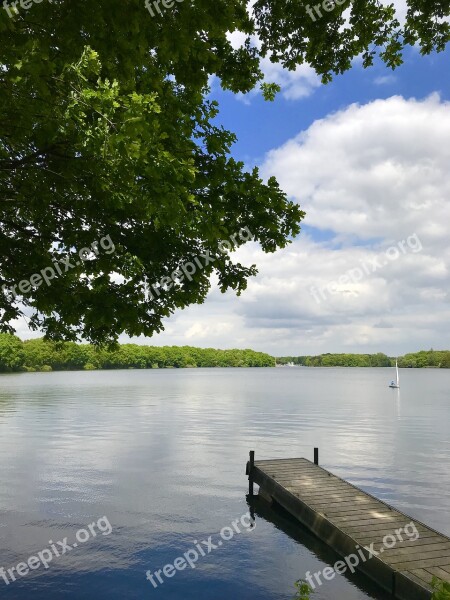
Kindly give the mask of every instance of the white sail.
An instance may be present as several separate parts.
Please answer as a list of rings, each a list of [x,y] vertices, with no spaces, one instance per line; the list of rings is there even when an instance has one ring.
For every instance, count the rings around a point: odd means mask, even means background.
[[[400,387],[399,382],[399,374],[398,363],[398,359],[396,359],[396,382],[392,381],[390,385],[388,386],[391,388],[398,388]]]

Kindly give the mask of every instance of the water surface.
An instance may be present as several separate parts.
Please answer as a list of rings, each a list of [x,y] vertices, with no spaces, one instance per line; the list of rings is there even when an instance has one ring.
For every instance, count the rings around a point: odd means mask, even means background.
[[[245,465],[250,448],[255,450],[257,458],[312,457],[314,445],[320,448],[320,464],[425,523],[450,535],[450,370],[401,370],[401,391],[387,388],[393,373],[388,369],[328,369],[284,368],[276,369],[201,369],[20,374],[0,376],[0,567],[9,568],[66,536],[73,543],[77,531],[105,515],[112,527],[110,535],[99,534],[53,561],[47,571],[41,567],[7,585],[0,577],[0,597],[17,600],[213,599],[287,600],[293,597],[293,581],[336,561],[335,554],[306,532],[296,533],[282,514],[257,514],[254,531],[245,530],[198,560],[195,569],[186,568],[154,588],[144,574],[164,567],[210,536],[217,542],[219,531],[247,512]],[[362,576],[339,576],[316,591],[314,600],[388,598]]]

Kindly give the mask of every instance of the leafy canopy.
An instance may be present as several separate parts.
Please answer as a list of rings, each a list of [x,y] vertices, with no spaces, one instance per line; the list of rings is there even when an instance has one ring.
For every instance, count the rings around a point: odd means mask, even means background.
[[[235,135],[218,125],[218,104],[208,98],[208,79],[215,74],[225,89],[246,93],[262,82],[260,59],[266,55],[290,69],[308,61],[325,80],[350,68],[352,58],[363,52],[366,66],[370,64],[378,47],[387,65],[398,66],[404,44],[419,43],[423,53],[443,49],[448,38],[448,1],[409,0],[409,13],[402,31],[391,7],[384,7],[376,0],[356,0],[342,4],[315,22],[306,14],[307,1],[258,0],[251,9],[247,0],[184,0],[152,17],[143,0],[57,0],[32,3],[26,11],[19,3],[0,7],[0,331],[13,332],[12,322],[22,314],[31,315],[29,324],[54,339],[86,339],[93,342],[115,341],[120,333],[150,335],[161,330],[163,320],[179,308],[204,301],[214,272],[222,291],[232,288],[240,294],[257,268],[236,263],[231,252],[224,252],[220,242],[235,237],[228,249],[233,250],[245,242],[235,234],[245,227],[267,253],[283,247],[298,233],[304,213],[284,196],[274,177],[263,183],[256,168],[248,172],[230,154]],[[58,262],[67,260],[74,266],[45,284],[32,277]],[[108,235],[116,247],[114,253],[86,252],[86,260],[78,260],[79,252]],[[172,273],[196,258],[203,261],[192,277],[173,280]],[[230,45],[229,32],[242,31],[248,39],[237,49]],[[159,296],[146,293],[146,284],[167,281]],[[266,99],[272,99],[277,87],[266,81],[261,87]],[[348,7],[351,16],[344,26],[344,12]],[[255,33],[262,45],[251,43]]]
[[[27,371],[53,371],[113,369],[185,368],[206,367],[275,367],[275,359],[267,354],[247,349],[239,349],[219,350],[211,348],[179,347],[155,347],[131,344],[117,345],[112,348],[99,347],[88,344],[77,344],[73,342],[58,342],[42,339],[34,339],[23,342],[14,335],[0,333],[0,372]]]

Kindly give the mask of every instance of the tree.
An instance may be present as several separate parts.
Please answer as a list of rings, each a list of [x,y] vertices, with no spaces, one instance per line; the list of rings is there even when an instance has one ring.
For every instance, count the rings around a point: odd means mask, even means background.
[[[0,333],[0,372],[18,371],[22,367],[24,359],[23,345],[21,340],[15,336]]]
[[[13,332],[12,320],[31,312],[30,327],[43,330],[48,338],[74,340],[81,337],[94,342],[116,340],[120,333],[152,335],[162,329],[162,321],[177,309],[205,301],[213,271],[217,274],[222,292],[230,288],[241,294],[257,267],[234,262],[230,252],[251,239],[259,242],[266,253],[284,247],[299,231],[304,213],[284,196],[274,177],[263,183],[256,168],[249,172],[229,155],[236,136],[217,125],[218,105],[207,98],[209,76],[216,75],[225,89],[247,93],[261,81],[260,59],[265,55],[291,69],[307,60],[325,79],[349,69],[353,57],[364,51],[366,66],[373,59],[373,45],[384,48],[380,56],[393,68],[401,62],[402,46],[419,41],[422,51],[442,50],[449,36],[442,1],[409,0],[410,11],[402,33],[392,8],[383,7],[378,0],[355,0],[351,5],[351,21],[342,28],[343,12],[350,4],[348,0],[317,22],[308,17],[306,1],[260,0],[249,14],[247,0],[186,1],[150,15],[151,3],[140,0],[61,0],[14,7],[6,1],[0,9],[0,255],[0,331]],[[227,33],[239,30],[249,36],[240,48],[232,48]],[[262,86],[266,99],[272,99],[277,87],[265,82]],[[251,43],[250,36],[256,33],[261,38],[261,50]]]
[[[24,358],[24,367],[36,370],[41,370],[44,365],[47,365],[53,368],[57,362],[58,358],[55,345],[49,341],[42,339],[33,339],[25,341],[23,344]]]

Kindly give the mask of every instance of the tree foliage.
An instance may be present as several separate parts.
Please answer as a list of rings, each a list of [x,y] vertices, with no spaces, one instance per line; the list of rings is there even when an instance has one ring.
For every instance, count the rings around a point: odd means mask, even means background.
[[[450,368],[450,351],[438,351],[430,350],[428,351],[422,351],[415,353],[411,353],[399,358],[399,366],[405,368]]]
[[[284,365],[291,363],[302,366],[315,367],[394,367],[396,359],[381,353],[376,354],[326,354],[314,356],[280,357],[276,359],[277,364]],[[415,353],[410,353],[398,358],[398,365],[402,368],[450,368],[450,351],[422,351]]]
[[[159,347],[130,344],[119,345],[109,348],[71,342],[58,342],[42,339],[34,339],[23,342],[18,338],[9,334],[0,334],[0,372],[23,371],[53,371],[108,369],[188,368],[201,367],[275,367],[275,359],[267,354],[247,349],[216,350],[211,348],[205,349],[187,346],[181,347],[173,347],[165,346]]]
[[[418,42],[423,52],[443,49],[448,38],[448,1],[408,0],[409,13],[402,31],[391,8],[383,7],[378,0],[355,0],[338,6],[316,23],[305,15],[306,1],[258,0],[251,9],[248,0],[183,1],[152,17],[142,0],[56,0],[12,8],[6,0],[0,11],[0,324],[0,331],[13,332],[12,322],[22,314],[30,315],[30,327],[43,330],[48,338],[74,340],[81,337],[94,342],[116,340],[120,333],[150,335],[163,329],[162,321],[177,309],[204,301],[214,272],[222,290],[243,291],[257,268],[236,263],[230,252],[221,252],[221,244],[246,226],[267,253],[283,247],[299,232],[303,212],[286,198],[273,177],[263,183],[256,168],[249,172],[229,154],[236,136],[218,125],[218,104],[208,98],[208,79],[215,75],[226,90],[247,93],[262,81],[260,62],[265,55],[291,69],[308,61],[325,80],[350,68],[352,59],[363,51],[368,66],[378,46],[386,63],[393,67],[401,62],[402,46]],[[144,284],[162,281],[196,258],[205,262],[190,279],[180,278],[157,298],[148,298]],[[69,260],[74,267],[51,280],[51,285],[33,283],[33,277],[56,262]],[[114,242],[115,253],[88,255],[86,260],[78,261],[78,252],[108,234]],[[247,39],[238,49],[231,46],[229,32],[242,31]],[[262,86],[265,97],[272,100],[277,87],[266,81]],[[348,6],[351,16],[344,28],[342,14]],[[18,297],[9,291],[23,281]],[[259,35],[261,46],[253,45],[251,35]],[[235,239],[229,249],[234,250],[244,242]]]
[[[12,335],[0,333],[0,372],[10,372],[19,370],[24,363],[24,354],[22,341],[17,337]]]
[[[388,67],[394,69],[403,63],[403,49],[409,45],[418,45],[422,54],[443,50],[450,38],[450,27],[447,19],[450,9],[448,0],[406,0],[407,10],[406,19],[401,23],[393,4],[384,3],[379,0],[340,0],[330,12],[324,8],[325,2],[320,3],[303,0],[294,3],[289,0],[257,0],[254,9],[259,35],[262,40],[262,55],[270,55],[272,62],[279,62],[291,70],[304,63],[310,64],[325,82],[329,82],[334,74],[340,74],[350,69],[355,58],[362,55],[364,67],[372,66],[377,55]],[[319,12],[311,12],[311,6],[320,5]]]
[[[278,364],[283,364],[292,363],[298,365],[312,367],[384,367],[391,366],[391,359],[385,354],[379,353],[374,355],[364,354],[326,354],[315,356],[281,357],[276,359]]]

